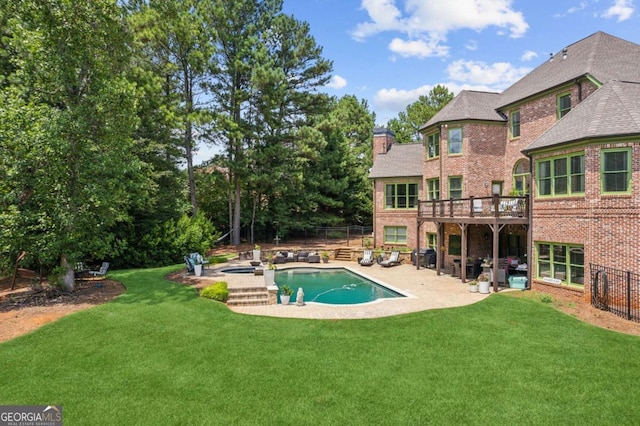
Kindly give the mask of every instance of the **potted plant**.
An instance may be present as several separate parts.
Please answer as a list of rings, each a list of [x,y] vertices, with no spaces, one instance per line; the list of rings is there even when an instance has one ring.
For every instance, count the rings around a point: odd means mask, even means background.
[[[203,257],[199,254],[190,254],[194,267],[194,274],[197,276],[201,276],[203,267],[204,261]]]
[[[269,263],[267,268],[265,269],[263,274],[266,286],[271,286],[275,284],[275,277],[276,265],[272,263]]]
[[[469,291],[472,292],[478,292],[478,282],[475,280],[473,280],[468,282],[469,286]]]
[[[323,263],[328,263],[329,259],[329,253],[327,251],[323,251],[321,254],[321,257],[323,261]]]
[[[288,305],[290,301],[290,298],[293,293],[293,291],[289,286],[285,285],[283,285],[280,289],[280,300],[282,305]]]
[[[477,279],[478,283],[478,290],[480,293],[487,294],[490,292],[490,278],[489,274],[485,273],[481,273],[478,277]]]
[[[261,259],[261,249],[260,245],[256,244],[255,244],[253,252],[253,260],[258,261]]]

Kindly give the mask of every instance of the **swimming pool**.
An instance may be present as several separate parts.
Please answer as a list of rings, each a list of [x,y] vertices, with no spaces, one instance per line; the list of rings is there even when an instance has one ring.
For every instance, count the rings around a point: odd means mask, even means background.
[[[290,268],[282,270],[276,270],[275,281],[279,288],[285,284],[295,291],[291,299],[294,304],[298,288],[303,288],[305,302],[314,302],[328,304],[357,304],[371,302],[379,299],[394,298],[401,298],[406,296],[396,291],[392,290],[344,268]]]

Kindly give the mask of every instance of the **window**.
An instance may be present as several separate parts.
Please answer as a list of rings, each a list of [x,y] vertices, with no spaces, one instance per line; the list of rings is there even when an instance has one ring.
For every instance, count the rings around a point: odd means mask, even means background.
[[[563,94],[557,97],[557,113],[558,119],[561,118],[568,113],[571,109],[571,93]]]
[[[385,208],[390,209],[411,209],[416,208],[418,196],[418,185],[415,183],[400,183],[396,184],[387,184],[385,187]]]
[[[453,128],[449,129],[448,136],[448,154],[462,154],[462,128]]]
[[[537,272],[539,278],[548,278],[561,284],[584,286],[584,250],[582,246],[552,243],[540,243],[536,245],[537,251]]]
[[[518,110],[510,113],[510,126],[511,136],[512,138],[516,138],[520,136],[520,111]]]
[[[428,159],[439,157],[440,149],[440,137],[439,133],[434,133],[426,136],[427,154]]]
[[[582,154],[568,156],[556,157],[537,162],[537,183],[539,196],[560,196],[584,194],[584,154]]]
[[[458,198],[462,198],[462,177],[456,176],[458,177],[449,177],[449,198],[452,199]]]
[[[449,239],[448,254],[451,255],[457,255],[457,256],[461,255],[461,236],[459,235],[449,235]]]
[[[616,150],[610,150],[602,151],[601,168],[601,176],[602,190],[604,193],[619,192],[625,192],[629,191],[629,187],[631,175],[631,166],[630,161],[631,157],[629,149],[620,149]]]
[[[514,195],[520,196],[523,195],[527,195],[529,191],[528,183],[530,174],[529,171],[529,160],[523,159],[517,162],[514,168],[513,177],[513,189]]]
[[[427,244],[427,248],[431,248],[437,251],[437,234],[435,233],[427,233],[426,238]]]
[[[406,244],[407,240],[407,228],[402,226],[384,226],[384,244]]]
[[[491,186],[493,195],[502,195],[503,187],[503,182],[501,181],[492,181]]]
[[[440,199],[440,180],[439,178],[435,178],[433,179],[429,179],[426,181],[427,185],[427,199],[430,200],[436,200]]]

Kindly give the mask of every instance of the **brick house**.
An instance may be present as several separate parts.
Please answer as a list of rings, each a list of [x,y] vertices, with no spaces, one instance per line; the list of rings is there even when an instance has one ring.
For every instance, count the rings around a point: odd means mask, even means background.
[[[638,272],[640,268],[640,221],[640,46],[602,32],[598,32],[565,48],[501,93],[462,91],[420,129],[425,138],[421,150],[421,176],[417,172],[416,159],[402,156],[418,156],[416,146],[393,145],[393,134],[384,129],[374,131],[374,163],[370,176],[375,184],[374,238],[376,246],[405,244],[410,247],[434,247],[439,253],[438,272],[457,266],[463,281],[472,270],[467,263],[479,258],[501,259],[493,264],[494,290],[500,282],[500,270],[511,262],[527,263],[528,282],[532,288],[543,287],[550,292],[570,290],[589,296],[590,263]],[[409,183],[416,183],[419,200],[414,204],[390,205],[390,190]]]

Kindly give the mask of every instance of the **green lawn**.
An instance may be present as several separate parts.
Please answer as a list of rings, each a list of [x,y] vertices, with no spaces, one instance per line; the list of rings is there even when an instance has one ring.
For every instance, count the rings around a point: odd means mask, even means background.
[[[197,298],[194,289],[163,280],[162,276],[174,268],[110,273],[111,277],[122,281],[129,290],[111,303],[66,317],[25,336],[0,345],[0,405],[63,404],[65,424],[164,425],[212,424],[301,425],[548,424],[636,424],[640,418],[640,404],[636,401],[640,384],[640,338],[599,329],[565,315],[540,302],[495,295],[476,305],[372,320],[299,320],[236,315],[217,302]]]

